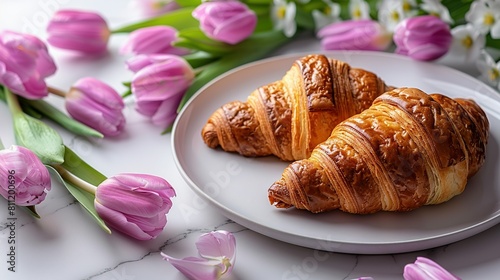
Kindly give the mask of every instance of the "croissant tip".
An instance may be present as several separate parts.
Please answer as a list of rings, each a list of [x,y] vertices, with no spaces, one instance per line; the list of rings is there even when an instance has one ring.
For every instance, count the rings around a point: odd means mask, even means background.
[[[217,132],[215,126],[210,122],[204,126],[204,127],[202,131],[202,137],[205,143],[211,148],[216,148],[218,145],[219,147],[219,142]]]
[[[290,202],[290,197],[287,187],[282,184],[278,181],[279,182],[275,182],[269,189],[268,192],[268,197],[270,204],[276,207],[277,208],[289,208],[293,206]]]

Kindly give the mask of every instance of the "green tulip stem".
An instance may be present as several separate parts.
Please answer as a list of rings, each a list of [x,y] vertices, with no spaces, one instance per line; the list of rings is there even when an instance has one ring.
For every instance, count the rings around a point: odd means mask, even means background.
[[[63,98],[67,97],[66,96],[66,92],[56,88],[49,86],[48,85],[48,90],[49,92]]]
[[[21,107],[18,99],[16,95],[11,92],[10,91],[7,87],[4,87],[5,96],[7,101],[8,106],[13,116],[13,117],[18,116],[24,114]]]
[[[1,139],[0,140],[0,150],[6,149],[5,148]]]
[[[87,182],[76,176],[70,172],[60,165],[54,165],[51,165],[60,175],[63,179],[71,183],[81,189],[93,195],[95,195],[95,193],[97,189],[97,187]]]

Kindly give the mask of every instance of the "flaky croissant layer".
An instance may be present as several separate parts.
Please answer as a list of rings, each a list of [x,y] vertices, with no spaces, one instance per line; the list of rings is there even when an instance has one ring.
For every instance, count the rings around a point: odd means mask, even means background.
[[[327,139],[334,127],[343,120],[369,107],[375,98],[390,88],[374,73],[360,69],[352,68],[346,63],[338,60],[328,58],[323,55],[308,55],[297,60],[287,72],[282,79],[260,87],[251,93],[246,102],[234,101],[224,105],[213,113],[202,130],[202,138],[207,145],[212,148],[220,147],[226,151],[239,153],[243,155],[252,157],[274,155],[284,160],[289,161],[307,158],[316,145]]]
[[[295,207],[313,212],[322,212],[337,209],[350,213],[363,214],[381,211],[409,211],[425,205],[442,203],[463,192],[469,178],[477,172],[484,162],[489,129],[489,124],[486,114],[474,101],[466,99],[453,99],[440,94],[427,94],[416,88],[401,88],[389,91],[375,99],[372,106],[366,110],[345,120],[334,129],[328,139],[316,147],[309,158],[293,162],[284,171],[281,178],[268,189],[268,197],[271,204],[279,208]]]

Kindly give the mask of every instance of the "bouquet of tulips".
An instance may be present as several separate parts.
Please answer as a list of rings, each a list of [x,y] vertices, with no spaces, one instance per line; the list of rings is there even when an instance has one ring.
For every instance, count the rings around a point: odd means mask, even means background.
[[[272,55],[272,51],[289,42],[300,33],[320,41],[323,50],[353,50],[392,51],[418,60],[433,61],[449,55],[466,63],[475,63],[484,81],[500,90],[500,63],[496,61],[500,55],[500,0],[268,0],[134,0],[144,11],[144,20],[112,29],[103,17],[95,11],[61,10],[54,14],[46,28],[48,37],[43,40],[36,36],[0,29],[0,97],[12,114],[16,144],[6,149],[0,141],[0,194],[11,203],[24,208],[35,217],[40,218],[34,207],[43,202],[51,187],[51,176],[59,180],[105,231],[111,232],[110,227],[139,240],[156,238],[166,226],[166,215],[172,206],[171,198],[175,196],[174,188],[164,179],[146,174],[119,174],[108,178],[93,168],[65,145],[57,132],[42,121],[45,116],[72,133],[89,137],[116,137],[126,126],[123,98],[132,98],[136,110],[165,132],[169,131],[179,111],[196,91],[212,79],[237,66]],[[124,33],[128,38],[119,51],[127,57],[126,66],[132,73],[132,80],[122,82],[127,90],[121,94],[104,82],[90,77],[81,77],[67,92],[46,84],[46,78],[57,73],[57,68],[50,54],[50,47],[60,48],[95,57],[106,55],[109,37]],[[230,233],[215,232],[203,237],[200,253],[203,259],[188,258],[181,260],[164,255],[165,259],[195,279],[212,279],[231,271],[234,260],[234,239]],[[421,259],[407,269],[406,279],[418,279],[411,276],[434,271],[447,272],[434,263]],[[43,99],[51,93],[65,99],[65,111],[59,110]],[[230,242],[225,256],[210,256],[210,243],[217,244]],[[191,266],[200,268],[201,274],[188,270]]]

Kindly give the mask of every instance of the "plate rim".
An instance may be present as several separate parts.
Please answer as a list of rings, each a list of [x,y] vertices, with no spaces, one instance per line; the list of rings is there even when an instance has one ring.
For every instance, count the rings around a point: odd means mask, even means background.
[[[177,134],[179,134],[179,126],[186,113],[199,96],[209,87],[233,73],[249,68],[282,60],[288,60],[314,53],[335,56],[357,55],[361,54],[367,56],[388,57],[413,63],[419,63],[431,67],[440,68],[457,75],[462,76],[469,81],[490,89],[494,94],[494,90],[483,82],[463,72],[445,65],[413,60],[405,56],[390,53],[370,51],[319,51],[317,52],[299,52],[274,56],[244,64],[227,71],[213,79],[198,90],[185,105],[179,113],[173,125],[171,146],[174,162],[179,172],[186,183],[195,193],[213,206],[224,216],[254,231],[274,239],[299,246],[313,248],[317,247],[318,241],[330,243],[332,247],[331,252],[362,254],[386,254],[401,253],[433,248],[465,239],[490,228],[500,223],[500,211],[487,219],[483,219],[476,223],[460,229],[423,238],[392,242],[356,242],[314,239],[308,236],[293,234],[258,223],[238,213],[211,197],[198,186],[189,176],[184,169],[180,161],[177,149]],[[500,104],[498,100],[486,94],[478,93],[481,98],[490,99],[494,102]],[[302,238],[302,242],[296,242],[296,238]],[[403,244],[407,249],[400,250]],[[448,239],[444,244],[441,239]]]

